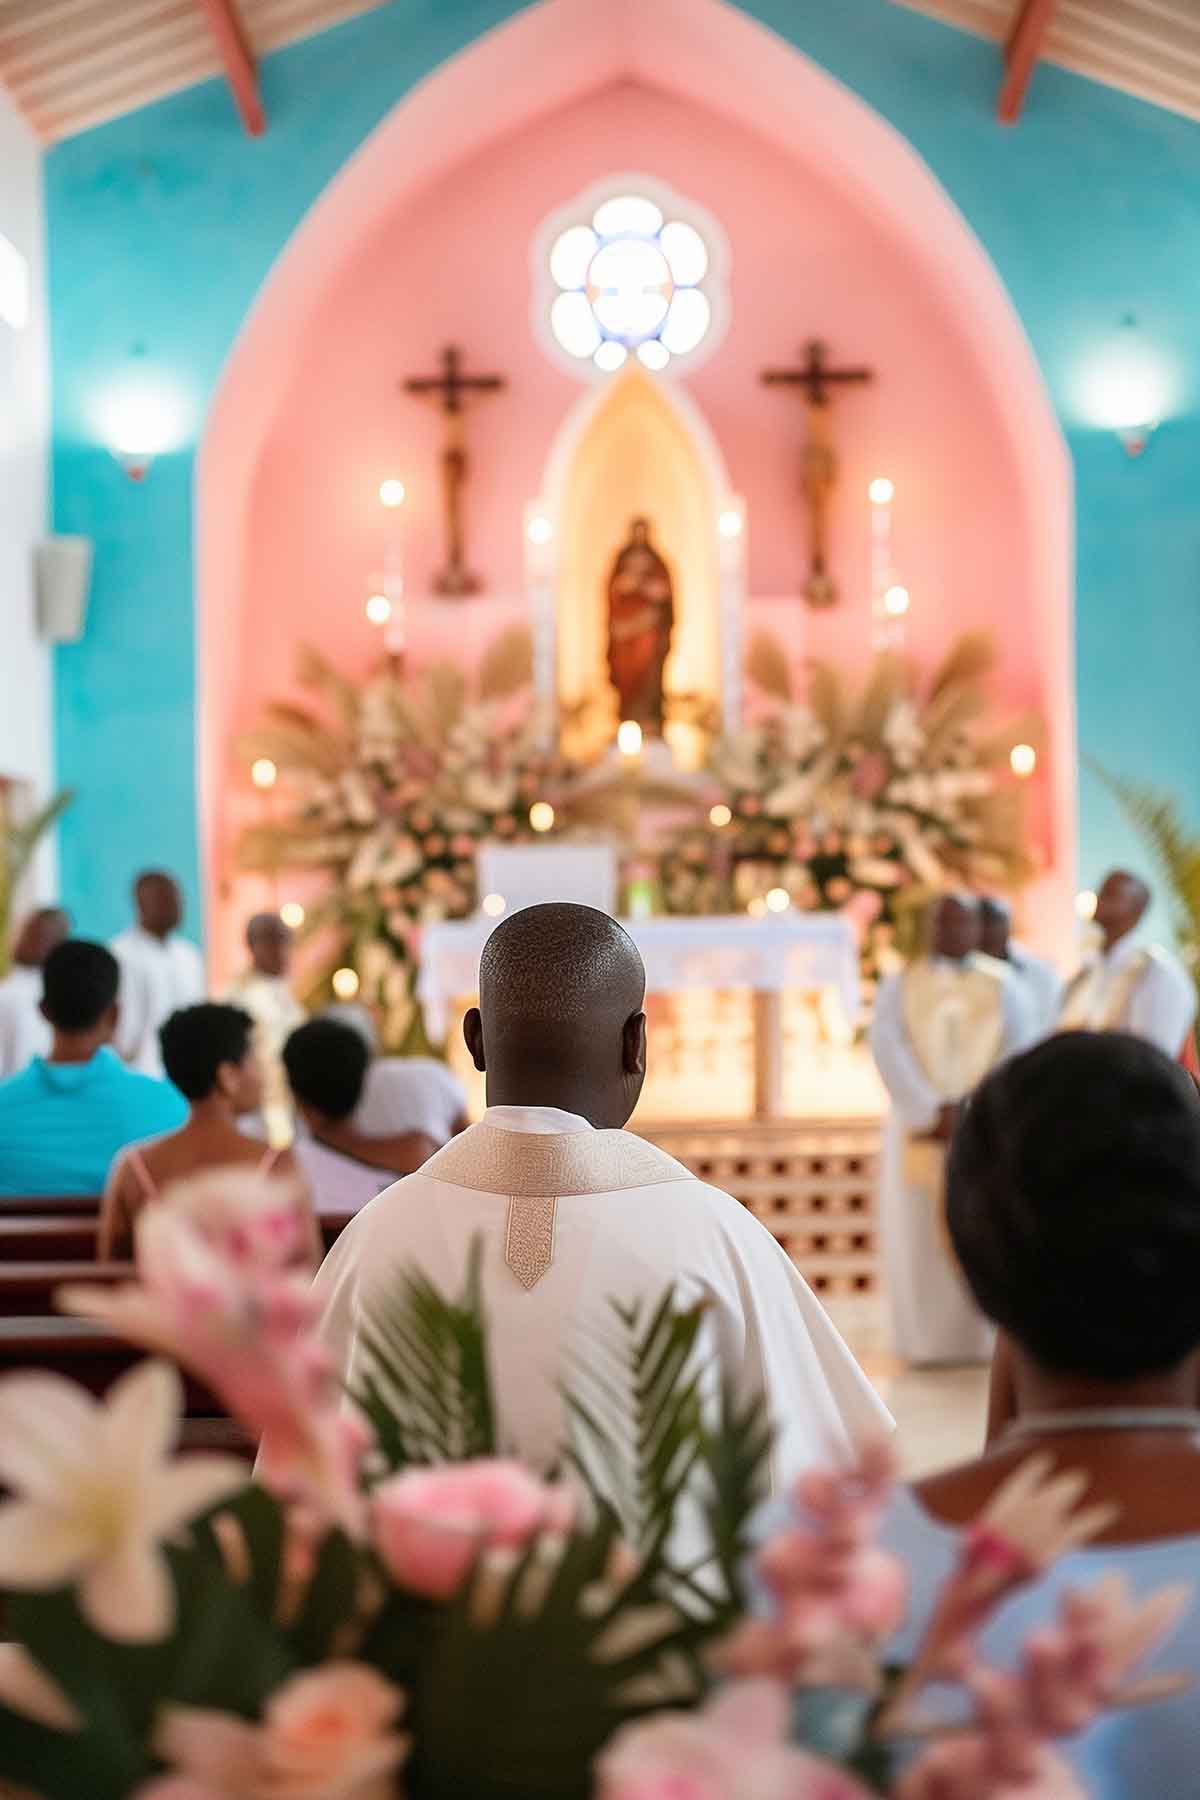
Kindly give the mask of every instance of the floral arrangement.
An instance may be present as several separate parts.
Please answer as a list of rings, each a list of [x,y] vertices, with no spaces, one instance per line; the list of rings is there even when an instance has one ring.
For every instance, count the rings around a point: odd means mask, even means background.
[[[306,935],[334,934],[335,948],[314,980],[312,999],[329,998],[332,972],[346,962],[358,973],[361,999],[378,1013],[384,1045],[401,1049],[417,1021],[412,989],[417,934],[424,923],[469,915],[476,907],[476,855],[482,841],[531,839],[530,806],[569,782],[569,770],[547,747],[549,728],[528,701],[533,659],[528,633],[516,627],[489,646],[472,683],[452,664],[438,664],[411,678],[387,663],[361,684],[350,681],[313,648],[302,651],[298,679],[313,695],[313,705],[273,704],[262,727],[241,746],[247,758],[267,757],[277,764],[291,805],[286,819],[256,825],[245,834],[238,850],[242,867],[271,871],[284,867],[321,871],[329,878],[325,897],[307,913]]]
[[[752,723],[715,743],[709,760],[727,823],[686,828],[677,838],[662,878],[668,910],[682,912],[760,909],[769,890],[780,886],[802,910],[842,910],[851,904],[864,927],[864,972],[873,977],[895,960],[905,907],[958,882],[977,889],[1010,888],[1028,873],[1020,795],[1008,772],[1013,745],[1038,734],[1036,723],[1025,718],[1004,729],[987,726],[987,681],[995,662],[989,641],[971,634],[957,642],[924,688],[912,666],[891,652],[878,655],[859,693],[829,663],[813,663],[805,695],[796,692],[788,658],[777,640],[762,635],[752,644],[746,669],[762,703]]]
[[[971,1533],[912,1666],[895,1672],[879,1660],[906,1607],[906,1571],[873,1542],[892,1478],[888,1453],[869,1449],[858,1468],[802,1479],[783,1529],[752,1555],[750,1521],[761,1494],[769,1437],[756,1406],[702,1398],[699,1308],[618,1312],[613,1339],[572,1383],[562,1477],[550,1480],[496,1454],[503,1433],[490,1383],[476,1260],[457,1302],[409,1274],[385,1314],[367,1322],[367,1372],[349,1409],[315,1335],[315,1298],[292,1266],[304,1225],[290,1193],[275,1182],[232,1175],[202,1178],[138,1219],[137,1281],[121,1289],[69,1288],[62,1301],[159,1353],[118,1380],[100,1403],[50,1374],[12,1375],[0,1385],[0,1473],[13,1497],[0,1506],[0,1584],[8,1643],[0,1660],[0,1778],[52,1800],[463,1800],[867,1800],[1075,1800],[1080,1791],[1052,1746],[1110,1708],[1152,1699],[1169,1685],[1137,1679],[1136,1665],[1173,1625],[1186,1596],[1171,1590],[1136,1605],[1117,1583],[1070,1595],[1010,1673],[988,1668],[975,1649],[979,1629],[1002,1598],[1111,1516],[1081,1502],[1082,1479],[1048,1474],[1037,1458],[1009,1478]],[[263,1445],[257,1483],[229,1456],[169,1457],[182,1385],[166,1356],[204,1384]],[[973,1717],[949,1731],[917,1714],[932,1681],[954,1680],[972,1700]],[[747,1575],[764,1591],[760,1611],[747,1612]],[[914,1753],[893,1769],[896,1745]]]

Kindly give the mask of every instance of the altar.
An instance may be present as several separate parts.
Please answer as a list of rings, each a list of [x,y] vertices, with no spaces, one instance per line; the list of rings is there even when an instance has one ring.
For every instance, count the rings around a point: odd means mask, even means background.
[[[663,917],[622,921],[640,950],[646,968],[648,997],[701,991],[713,994],[750,993],[753,997],[753,1114],[756,1119],[778,1121],[784,1117],[783,1002],[788,992],[807,996],[824,1008],[830,1032],[848,1042],[858,1020],[860,1005],[858,948],[852,925],[837,914],[790,913],[778,916]],[[472,1001],[477,992],[479,957],[498,920],[479,916],[431,925],[423,935],[416,991],[431,1038],[450,1037],[454,1004]]]

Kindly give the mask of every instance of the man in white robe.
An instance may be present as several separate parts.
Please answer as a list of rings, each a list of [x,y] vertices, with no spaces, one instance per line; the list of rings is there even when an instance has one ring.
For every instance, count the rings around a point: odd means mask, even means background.
[[[930,919],[930,953],[880,985],[870,1033],[871,1048],[892,1103],[884,1134],[880,1198],[881,1230],[895,1351],[914,1365],[959,1364],[988,1360],[994,1335],[969,1293],[952,1252],[944,1215],[944,1159],[962,1103],[994,1065],[1030,1045],[1036,1036],[1029,1005],[1017,978],[1005,966],[979,954],[980,922],[977,902],[966,896],[945,896],[936,903]]]
[[[1101,933],[1101,948],[1086,961],[1066,989],[1058,1022],[1059,1030],[1123,1031],[1151,1042],[1172,1058],[1180,1058],[1195,1021],[1197,1002],[1195,983],[1183,965],[1162,946],[1145,942],[1137,933],[1153,896],[1148,886],[1137,876],[1120,870],[1109,873],[1098,892],[1095,922]]]
[[[1031,951],[1011,936],[1012,914],[1008,901],[990,896],[980,900],[981,936],[980,948],[983,954],[1007,966],[1025,993],[1036,1038],[1048,1037],[1055,1030],[1062,1001],[1063,982],[1054,964]]]
[[[538,1468],[559,1459],[567,1436],[560,1384],[619,1331],[611,1302],[656,1304],[671,1287],[681,1303],[708,1302],[702,1362],[711,1381],[722,1370],[742,1397],[763,1396],[778,1433],[772,1471],[781,1481],[889,1428],[888,1415],[821,1307],[772,1235],[731,1197],[700,1182],[666,1154],[622,1129],[635,1107],[645,1076],[644,970],[636,947],[615,920],[590,908],[560,904],[515,912],[490,938],[480,965],[480,1008],[468,1014],[464,1031],[477,1067],[487,1072],[488,1112],[417,1172],[368,1204],[339,1239],[316,1280],[324,1305],[324,1337],[351,1383],[362,1372],[355,1325],[387,1302],[404,1267],[416,1267],[449,1296],[460,1292],[472,1243],[480,1240],[493,1378],[504,1444]]]
[[[206,977],[200,949],[178,934],[183,917],[183,901],[179,885],[169,873],[149,870],[138,877],[134,889],[138,923],[113,939],[110,946],[120,965],[119,1020],[114,1043],[119,1054],[132,1069],[160,1078],[163,1072],[158,1032],[171,1013],[205,999]]]
[[[15,939],[11,971],[0,982],[0,1081],[23,1071],[35,1057],[49,1054],[53,1032],[41,1013],[43,967],[47,957],[70,934],[69,916],[59,907],[46,907],[28,916]]]
[[[224,998],[244,1009],[255,1022],[255,1044],[264,1080],[262,1113],[269,1142],[280,1147],[290,1142],[293,1129],[293,1107],[282,1060],[282,1049],[291,1032],[304,1023],[306,1012],[291,990],[289,978],[294,934],[277,913],[266,912],[251,917],[245,931],[251,965],[231,981]]]

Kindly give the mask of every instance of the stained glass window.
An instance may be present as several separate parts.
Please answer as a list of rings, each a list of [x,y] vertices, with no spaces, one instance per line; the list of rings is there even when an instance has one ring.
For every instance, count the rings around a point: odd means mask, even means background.
[[[674,358],[690,357],[708,335],[713,321],[713,303],[708,289],[712,268],[710,249],[698,228],[643,193],[629,191],[605,199],[594,208],[587,223],[573,223],[557,233],[549,247],[548,264],[552,287],[549,321],[556,342],[568,357],[607,373],[621,368],[632,354],[650,371],[666,370]]]

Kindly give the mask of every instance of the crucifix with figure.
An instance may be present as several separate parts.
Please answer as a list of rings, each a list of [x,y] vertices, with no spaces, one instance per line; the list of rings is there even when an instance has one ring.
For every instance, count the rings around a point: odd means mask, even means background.
[[[762,374],[764,385],[800,387],[808,410],[808,437],[804,448],[802,485],[811,523],[810,568],[804,591],[805,600],[815,609],[835,606],[839,595],[829,568],[828,543],[829,505],[837,477],[837,461],[832,442],[831,401],[836,387],[866,383],[873,379],[873,370],[863,368],[834,369],[827,364],[827,347],[816,339],[807,345],[805,364],[795,369],[770,369]]]
[[[467,406],[473,398],[502,390],[507,383],[499,375],[468,375],[463,372],[461,349],[450,345],[442,352],[442,371],[440,375],[408,378],[402,383],[405,392],[439,403],[446,420],[446,436],[442,456],[443,490],[446,538],[446,563],[434,581],[434,591],[441,595],[462,597],[479,592],[483,583],[469,569],[466,556],[463,493],[469,469],[466,446],[464,416]]]

